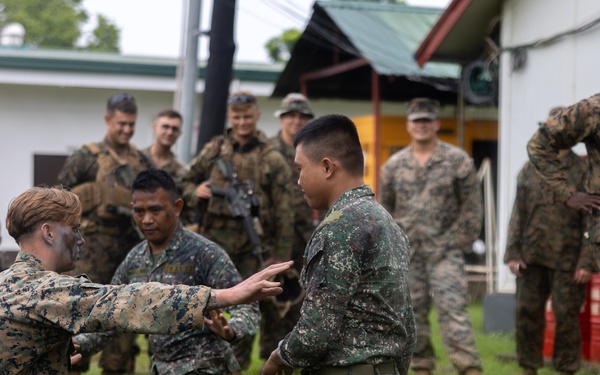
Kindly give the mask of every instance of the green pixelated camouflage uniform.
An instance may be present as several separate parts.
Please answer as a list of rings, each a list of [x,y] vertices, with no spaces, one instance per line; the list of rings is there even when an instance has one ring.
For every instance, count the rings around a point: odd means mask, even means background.
[[[182,187],[181,183],[184,175],[186,174],[188,170],[184,164],[177,160],[173,157],[170,162],[163,166],[161,169],[168,173],[172,177],[176,184],[181,194],[182,191]],[[183,224],[185,226],[194,224],[196,217],[195,212],[195,208],[190,207],[186,204],[183,209],[180,215],[180,220]],[[153,159],[151,153],[151,145],[141,151],[154,168],[156,167],[153,162]]]
[[[242,219],[232,217],[228,209],[226,200],[222,197],[214,195],[208,200],[199,201],[195,194],[196,187],[209,178],[213,187],[225,188],[230,186],[230,181],[215,164],[217,157],[225,161],[231,160],[239,181],[243,183],[253,182],[254,192],[259,204],[259,217],[265,235],[261,236],[262,245],[270,252],[264,255],[265,259],[271,256],[280,260],[290,260],[291,256],[294,230],[294,214],[292,208],[292,180],[291,171],[284,157],[271,146],[267,145],[265,135],[259,131],[257,135],[245,145],[241,146],[234,140],[231,129],[227,129],[225,136],[218,136],[205,145],[198,157],[193,160],[189,172],[183,177],[183,192],[186,203],[193,207],[199,207],[202,213],[202,227],[201,234],[220,245],[227,253],[244,279],[258,271],[258,262],[252,251],[253,247],[249,241]],[[249,366],[253,338],[249,337],[235,345],[236,356],[243,370]],[[267,306],[265,302],[260,303],[262,318],[269,322],[275,320],[274,311]]]
[[[205,285],[217,289],[231,288],[241,282],[242,278],[225,252],[215,244],[199,235],[183,229],[181,223],[170,240],[165,250],[155,263],[147,241],[143,241],[131,250],[125,260],[118,268],[112,281],[114,285],[128,284],[142,282],[158,282],[173,285]],[[203,330],[190,330],[174,335],[152,335],[148,337],[152,361],[152,371],[158,374],[183,375],[195,370],[205,374],[224,374],[239,370],[239,366],[236,361],[230,344],[215,334],[207,327]],[[260,317],[258,303],[234,306],[224,310],[230,314],[228,323],[238,339],[256,334]],[[85,334],[75,337],[81,346],[82,353],[91,354],[101,350],[108,337],[100,334]]]
[[[122,216],[116,220],[106,220],[99,217],[96,208],[88,213],[83,213],[81,231],[86,242],[82,247],[75,269],[69,275],[85,274],[94,282],[102,284],[109,284],[116,269],[126,256],[129,249],[142,240],[134,230],[134,223],[132,217]],[[58,182],[69,189],[84,183],[97,181],[97,176],[99,168],[98,157],[87,145],[74,152],[67,160],[58,177]],[[117,372],[125,370],[129,361],[133,357],[135,352],[133,335],[123,335],[121,339],[126,341],[110,344],[102,354],[101,363],[103,368]],[[141,171],[151,167],[151,159],[147,159],[145,155],[137,150],[131,145],[129,159],[134,160],[139,167],[129,169],[130,175],[127,181],[120,179],[116,182],[130,189],[134,178]],[[106,139],[96,144],[99,148],[102,154],[109,155],[108,148],[115,150]],[[86,371],[89,367],[89,359],[84,359],[74,367],[79,371]]]
[[[600,195],[600,94],[596,94],[563,110],[556,115],[547,119],[529,141],[527,148],[529,159],[532,164],[554,191],[553,197],[555,202],[565,202],[578,191],[577,186],[569,180],[565,171],[561,170],[558,155],[559,149],[569,149],[581,141],[586,145],[589,176],[585,186],[585,192],[594,195]],[[589,216],[587,232],[589,236],[588,240],[592,248],[592,252],[597,265],[600,265],[600,213],[597,209]]]
[[[328,366],[349,366],[357,364],[377,364],[394,361],[399,374],[406,375],[415,343],[415,325],[408,287],[409,249],[408,239],[383,207],[376,202],[372,191],[367,184],[347,191],[338,198],[314,232],[307,246],[301,280],[307,292],[302,308],[300,320],[292,332],[279,345],[280,356],[290,366],[302,369],[303,374]]]
[[[66,374],[69,366],[69,348],[73,334],[88,332],[105,332],[109,331],[166,334],[173,334],[194,328],[203,329],[203,314],[209,299],[210,289],[204,286],[171,286],[158,283],[136,284],[116,286],[95,284],[84,276],[73,277],[48,271],[36,257],[28,253],[20,252],[12,266],[0,274],[0,374]]]
[[[461,373],[468,368],[481,368],[481,362],[475,344],[474,335],[468,313],[467,280],[464,269],[464,253],[472,251],[472,243],[478,238],[481,228],[482,206],[481,191],[473,161],[463,150],[443,142],[438,141],[433,153],[424,166],[420,167],[410,146],[392,155],[381,169],[379,200],[409,237],[411,250],[410,277],[409,282],[417,329],[417,342],[411,368],[432,370],[435,366],[435,360],[428,317],[433,299],[439,318],[442,340],[452,363]]]
[[[581,354],[581,337],[579,323],[579,312],[585,296],[585,285],[575,284],[574,275],[576,269],[594,270],[594,261],[589,246],[584,246],[582,235],[585,229],[585,217],[583,213],[572,209],[563,203],[554,203],[554,193],[535,170],[528,161],[518,174],[516,196],[509,224],[506,251],[504,257],[504,263],[515,260],[523,260],[528,268],[520,270],[522,277],[517,277],[516,335],[518,362],[523,367],[538,369],[543,366],[543,357],[542,353],[544,344],[546,301],[552,294],[552,303],[556,318],[555,342],[553,353],[554,366],[557,371],[574,372],[579,369]],[[561,171],[565,173],[569,181],[579,190],[583,190],[587,176],[587,164],[574,153],[570,153],[559,158]]]
[[[299,172],[294,164],[295,152],[295,148],[291,145],[286,144],[281,138],[281,131],[279,134],[269,139],[268,143],[278,150],[285,158],[292,172],[292,206],[294,213],[294,239],[292,251],[292,260],[294,260],[294,267],[300,274],[302,267],[302,262],[305,249],[309,239],[315,228],[313,216],[313,211],[304,198],[303,190],[297,183],[299,176]],[[302,304],[302,299],[298,303],[290,307],[285,316],[279,320],[268,322],[269,326],[260,330],[268,334],[260,335],[260,358],[267,359],[271,353],[277,346],[280,340],[293,329],[300,317],[300,311]]]

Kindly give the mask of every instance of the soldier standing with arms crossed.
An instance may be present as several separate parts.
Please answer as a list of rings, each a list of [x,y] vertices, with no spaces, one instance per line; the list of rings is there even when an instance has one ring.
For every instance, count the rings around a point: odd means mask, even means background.
[[[565,203],[554,203],[554,193],[535,170],[531,163],[527,162],[518,174],[516,196],[509,225],[507,243],[504,261],[516,277],[517,290],[516,295],[516,337],[518,362],[523,369],[522,375],[537,375],[537,369],[543,367],[543,354],[546,301],[551,294],[556,321],[553,356],[554,368],[562,375],[572,375],[580,368],[581,352],[581,338],[579,322],[579,312],[585,298],[585,285],[591,278],[594,262],[589,246],[582,240],[585,229],[585,217],[583,212],[570,209]],[[568,148],[559,151],[560,170],[564,172],[570,182],[579,189],[583,189],[587,178],[587,163]],[[557,107],[550,111],[549,118],[565,108]]]
[[[131,212],[131,185],[137,173],[150,167],[151,163],[130,141],[134,134],[137,117],[137,105],[134,97],[126,93],[120,93],[108,98],[104,119],[108,130],[103,141],[86,144],[69,157],[58,176],[58,182],[64,186],[70,188],[82,200],[83,212],[81,230],[87,244],[82,250],[73,274],[85,273],[94,283],[109,284],[117,268],[132,247],[142,239],[136,231]],[[105,374],[122,374],[130,367],[134,358],[134,349],[131,336],[125,335],[104,350],[100,362]],[[72,371],[88,371],[89,361],[83,361]]]
[[[461,375],[481,375],[481,365],[467,308],[467,282],[464,270],[464,253],[471,251],[473,242],[478,238],[481,226],[482,208],[481,193],[473,160],[462,150],[438,140],[437,135],[440,125],[438,118],[439,102],[426,98],[415,98],[408,103],[407,129],[412,141],[409,146],[391,156],[381,169],[379,201],[392,215],[398,224],[407,234],[410,241],[411,255],[409,283],[417,329],[417,341],[411,367],[416,375],[431,375],[435,366],[435,361],[428,318],[432,299],[438,313],[443,342],[452,363]]]
[[[232,93],[227,103],[227,116],[231,126],[223,136],[218,136],[205,145],[198,157],[193,160],[189,172],[183,177],[184,199],[191,207],[200,207],[202,213],[201,234],[218,244],[225,249],[244,279],[259,270],[262,257],[267,265],[291,259],[293,233],[292,186],[292,178],[291,171],[284,158],[276,149],[267,144],[265,135],[256,128],[260,113],[255,96],[248,92],[241,92]],[[222,194],[213,193],[213,189],[234,189],[247,197],[246,202],[251,205],[253,228],[253,234],[244,223],[244,218],[238,216],[232,211],[231,200]],[[242,369],[249,367],[253,340],[253,336],[239,342],[235,347],[236,357]],[[269,315],[273,310],[265,303],[261,303],[262,318],[269,322],[276,318]],[[250,237],[258,234],[263,247],[269,251],[264,254],[256,253],[257,248]]]

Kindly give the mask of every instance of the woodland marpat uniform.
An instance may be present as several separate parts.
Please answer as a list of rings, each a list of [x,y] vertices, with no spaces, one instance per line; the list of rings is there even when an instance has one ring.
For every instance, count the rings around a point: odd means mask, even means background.
[[[419,166],[410,146],[392,155],[382,168],[379,199],[382,205],[390,212],[397,223],[406,233],[410,241],[411,260],[409,282],[417,329],[417,341],[411,368],[416,369],[426,369],[432,371],[435,366],[435,356],[431,342],[428,318],[433,296],[439,317],[442,338],[451,361],[459,372],[482,366],[475,344],[474,335],[468,313],[467,283],[464,271],[464,253],[471,251],[473,242],[478,238],[481,229],[482,209],[481,191],[473,161],[463,150],[438,140],[433,153],[424,166]]]
[[[190,170],[183,180],[185,202],[193,207],[198,207],[199,201],[195,194],[196,187],[209,178],[213,187],[227,188],[231,186],[230,180],[216,164],[216,159],[231,160],[239,181],[244,184],[253,183],[253,193],[258,201],[259,209],[258,216],[265,235],[261,236],[262,244],[271,251],[269,255],[281,260],[291,260],[293,233],[293,212],[291,208],[291,172],[282,155],[272,147],[266,144],[266,137],[260,132],[247,144],[241,147],[234,139],[230,128],[225,137],[218,136],[206,145],[199,156],[193,160]],[[226,199],[221,196],[214,195],[209,199],[206,210],[202,210],[202,234],[225,249],[244,278],[248,277],[258,270],[258,264],[252,252],[252,248],[243,225],[243,219],[233,217],[229,211]]]
[[[291,367],[302,368],[303,373],[328,366],[349,366],[366,363],[377,364],[394,361],[400,374],[407,374],[408,369],[415,342],[415,327],[408,286],[409,251],[407,238],[388,213],[374,199],[373,193],[367,184],[346,192],[338,198],[314,232],[307,247],[301,280],[307,292],[302,309],[302,315],[294,330],[280,343],[279,352],[282,359]]]
[[[582,241],[585,228],[585,214],[581,211],[573,210],[563,203],[555,203],[554,192],[537,172],[531,163],[527,162],[521,170],[517,178],[516,196],[509,224],[504,263],[521,260],[528,266],[520,269],[521,276],[517,277],[516,326],[517,355],[520,366],[533,369],[541,368],[543,364],[543,350],[545,329],[546,299],[552,294],[552,304],[556,320],[555,340],[553,354],[553,363],[556,370],[571,373],[579,370],[581,355],[581,337],[579,323],[579,311],[584,301],[585,285],[576,283],[574,277],[576,269],[584,269],[591,272],[595,269],[594,260],[587,242]],[[587,177],[587,163],[572,151],[559,158],[560,170],[564,172],[571,183],[579,190],[583,190]]]
[[[117,215],[112,219],[101,218],[98,212],[99,208],[95,207],[89,211],[84,210],[82,220],[81,228],[86,244],[83,246],[73,274],[85,273],[94,283],[109,284],[116,269],[126,256],[128,251],[142,239],[135,231],[131,217],[124,215]],[[122,172],[115,179],[115,184],[130,190],[134,177],[141,171],[150,168],[151,162],[131,144],[128,158],[120,158],[106,138],[102,142],[88,144],[73,153],[67,160],[58,177],[58,183],[73,190],[84,183],[98,183],[107,176],[98,176],[105,173],[100,171],[99,162],[100,158],[111,160]],[[103,194],[102,200],[106,199],[110,194]],[[87,201],[85,197],[80,197],[82,202]]]
[[[243,280],[226,253],[215,244],[196,234],[186,230],[180,224],[170,240],[165,251],[155,262],[147,241],[143,241],[130,251],[126,259],[118,268],[112,281],[115,285],[154,281],[174,285],[178,284],[189,285],[205,285],[218,289],[231,288]],[[204,330],[196,329],[190,330],[173,335],[148,335],[150,353],[153,353],[152,364],[159,374],[186,374],[194,370],[201,370],[203,374],[222,374],[240,370],[229,344],[206,327]],[[258,303],[234,306],[224,310],[230,314],[228,324],[239,339],[256,333],[260,317]],[[95,334],[86,334],[75,337],[80,342],[83,353],[99,351],[106,337]]]
[[[554,201],[559,202],[565,202],[577,192],[577,188],[567,177],[565,171],[561,170],[558,158],[558,150],[571,148],[580,142],[585,144],[587,152],[587,159],[589,167],[589,177],[585,187],[585,193],[600,196],[600,94],[596,94],[563,110],[556,115],[549,117],[533,136],[527,146],[528,155],[531,163],[547,182],[554,191]],[[600,264],[600,212],[595,210],[589,221],[588,228],[589,242],[594,245],[594,254],[597,264]]]
[[[210,289],[204,286],[171,286],[158,283],[136,284],[116,286],[94,284],[85,277],[73,277],[46,270],[37,257],[20,251],[14,264],[0,274],[0,358],[0,374],[67,374],[69,359],[69,347],[72,335],[85,332],[126,331],[145,333],[173,334],[192,328],[203,329],[203,314],[209,299]]]

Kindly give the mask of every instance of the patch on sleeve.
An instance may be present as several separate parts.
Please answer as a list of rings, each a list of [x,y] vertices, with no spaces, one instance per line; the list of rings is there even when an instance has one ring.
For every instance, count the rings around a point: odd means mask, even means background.
[[[336,222],[342,215],[342,211],[333,211],[323,220],[323,224],[324,224],[332,222]]]

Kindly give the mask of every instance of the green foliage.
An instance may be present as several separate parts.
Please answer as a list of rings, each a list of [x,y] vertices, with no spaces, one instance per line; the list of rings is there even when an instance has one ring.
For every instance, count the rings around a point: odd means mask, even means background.
[[[302,34],[299,30],[295,29],[287,29],[280,35],[269,39],[265,45],[270,59],[274,62],[284,62],[288,60],[295,44],[298,40]]]
[[[82,4],[82,0],[0,0],[0,4],[4,6],[0,23],[0,28],[9,23],[17,22],[23,25],[25,29],[24,44],[32,47],[59,48],[70,49],[75,47],[82,34],[81,28],[87,21],[89,17]],[[108,51],[118,51],[118,43],[121,32],[105,16],[98,16],[98,25],[89,41],[89,45],[82,47],[88,49]]]
[[[95,51],[114,52],[119,52],[119,40],[120,30],[103,15],[97,15],[97,25],[88,41],[88,45],[87,49]]]

